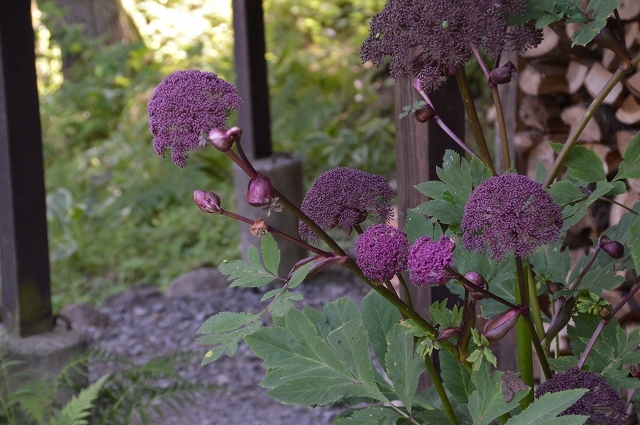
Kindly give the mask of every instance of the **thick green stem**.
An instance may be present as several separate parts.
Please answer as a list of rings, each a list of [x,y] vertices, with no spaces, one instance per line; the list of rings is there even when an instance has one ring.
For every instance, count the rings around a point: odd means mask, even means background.
[[[501,139],[504,164],[505,169],[510,169],[510,155],[508,141],[507,130],[502,107],[501,100],[497,86],[491,80],[490,72],[476,45],[470,42],[470,47],[474,55],[485,75],[489,83],[497,115]],[[499,59],[496,64],[496,67],[498,65]]]
[[[429,322],[403,301],[385,287],[377,284],[373,282],[365,276],[355,262],[350,258],[344,266],[357,276],[373,289],[381,295],[403,314],[414,321],[421,329],[437,337],[438,331]],[[456,358],[458,357],[456,347],[448,341],[444,340],[439,342],[439,344]],[[467,363],[465,367],[469,366]]]
[[[521,315],[516,323],[517,345],[517,352],[518,368],[522,381],[531,388],[528,394],[520,402],[521,410],[523,410],[534,401],[534,397],[533,388],[534,384],[533,367],[533,360],[531,342],[525,318]],[[523,279],[518,276],[518,284],[516,290],[516,301],[523,306],[526,299],[526,290]]]
[[[505,123],[504,112],[502,106],[500,95],[497,87],[491,87],[492,96],[493,98],[497,116],[502,146],[503,157],[504,163],[504,168],[509,169],[511,164],[507,131],[506,122]]]
[[[528,292],[528,295],[531,307],[530,310],[536,329],[536,333],[539,339],[544,339],[544,329],[542,317],[538,300],[535,282],[532,270],[530,265],[527,265],[526,268]]]
[[[543,186],[548,188],[555,179],[561,168],[564,164],[571,149],[577,142],[580,135],[597,110],[602,104],[605,98],[614,87],[630,70],[634,69],[640,62],[640,54],[632,62],[630,69],[617,69],[593,100],[579,123],[571,133],[567,141],[564,145],[555,162],[551,171]]]
[[[537,333],[530,313],[531,309],[528,293],[527,284],[521,257],[515,256],[518,282],[518,292],[520,295],[520,305],[526,308],[526,313],[524,313],[518,321],[519,326],[523,321],[523,328],[519,327],[517,329],[526,329],[529,338],[527,342],[530,355],[532,356],[531,349],[532,342],[544,374],[547,379],[551,379],[552,373],[548,360]],[[518,336],[518,344],[520,344],[521,335],[519,331]],[[524,334],[523,339],[527,339]],[[533,368],[530,372],[533,373]]]
[[[413,309],[413,303],[410,292],[409,288],[403,274],[398,272],[397,276],[400,283],[403,289],[403,292],[406,299],[406,301],[409,307]]]
[[[456,78],[465,108],[478,149],[480,158],[494,176],[497,175],[489,151],[482,129],[482,128],[473,100],[464,69],[460,69],[456,74]]]
[[[457,425],[458,422],[449,399],[447,395],[441,380],[430,357],[428,355],[424,357],[425,365],[433,383],[439,395],[446,413],[452,425]]]

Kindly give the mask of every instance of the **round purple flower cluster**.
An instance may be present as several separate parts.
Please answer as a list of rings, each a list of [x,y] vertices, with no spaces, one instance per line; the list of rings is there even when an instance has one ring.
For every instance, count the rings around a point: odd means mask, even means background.
[[[394,275],[405,270],[407,262],[407,254],[409,249],[409,245],[407,236],[404,232],[389,225],[381,224],[376,224],[368,228],[365,232],[361,234],[356,244],[355,252],[358,266],[360,267],[366,277],[375,281],[384,281],[392,279]]]
[[[478,186],[471,194],[465,208],[462,223],[464,245],[467,250],[487,253],[494,261],[501,261],[508,251],[522,258],[530,256],[534,250],[542,245],[555,242],[560,236],[563,223],[561,209],[544,189],[542,185],[525,176],[516,174],[506,174],[490,178]]]
[[[339,225],[349,234],[354,226],[362,222],[370,215],[386,224],[392,217],[392,208],[389,202],[393,197],[393,190],[386,179],[380,176],[370,174],[360,170],[338,167],[319,176],[306,195],[301,205],[301,210],[323,230],[327,230]],[[304,223],[299,222],[299,233],[301,238],[316,242],[320,239]]]
[[[453,252],[455,245],[454,241],[450,238],[443,236],[436,242],[426,235],[417,239],[410,249],[408,260],[408,268],[410,272],[411,281],[418,286],[427,286],[433,284],[437,284],[446,283],[449,275],[445,269],[453,263]]]
[[[156,153],[163,157],[167,149],[171,149],[171,158],[176,165],[183,167],[187,165],[188,151],[196,150],[206,142],[209,131],[214,128],[225,127],[228,118],[232,110],[238,110],[241,105],[241,100],[235,87],[213,73],[194,70],[174,72],[165,78],[155,89],[148,103],[149,126],[154,138],[153,142]]]
[[[482,48],[493,58],[498,58],[505,50],[522,50],[537,45],[541,39],[540,31],[536,30],[533,22],[515,27],[507,27],[507,21],[510,17],[519,16],[525,12],[526,0],[389,0],[384,9],[373,17],[370,26],[370,35],[363,44],[361,50],[361,58],[363,62],[370,61],[379,68],[382,64],[385,56],[391,55],[390,72],[395,81],[410,75],[419,79],[423,87],[428,91],[436,89],[463,64],[467,61],[471,53],[471,44]]]
[[[560,416],[569,415],[581,415],[590,416],[585,425],[622,425],[627,415],[625,405],[617,391],[609,385],[603,377],[591,371],[585,371],[575,367],[555,375],[549,380],[540,385],[536,392],[536,399],[545,394],[582,388],[590,390],[568,409],[562,412]]]

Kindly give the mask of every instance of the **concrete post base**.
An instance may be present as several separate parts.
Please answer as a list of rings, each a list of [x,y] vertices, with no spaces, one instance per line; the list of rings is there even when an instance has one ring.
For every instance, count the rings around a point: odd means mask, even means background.
[[[0,324],[0,348],[4,357],[10,361],[15,361],[20,363],[10,369],[10,381],[7,387],[3,376],[0,376],[0,388],[14,390],[27,381],[42,380],[54,380],[68,363],[72,359],[84,353],[88,347],[87,341],[80,332],[56,327],[50,332],[21,338],[7,334]],[[76,384],[83,386],[88,386],[88,376],[85,363],[80,372],[72,373],[71,377]],[[64,404],[70,400],[71,394],[67,391],[59,391],[56,395],[56,403]]]
[[[252,161],[255,169],[269,177],[274,187],[294,204],[299,206],[303,198],[302,164],[300,159],[292,155],[286,154],[274,154],[269,157]],[[279,213],[272,213],[268,218],[262,209],[248,205],[245,199],[249,178],[238,166],[234,164],[234,171],[235,191],[237,202],[238,214],[252,219],[263,218],[267,224],[294,237],[298,237],[298,221],[292,214],[285,210]],[[279,270],[280,277],[286,277],[293,265],[309,254],[305,250],[290,243],[275,237],[282,255]],[[249,232],[249,225],[241,222],[240,227],[241,240],[240,249],[245,260],[248,248],[252,244],[260,249],[260,240]]]

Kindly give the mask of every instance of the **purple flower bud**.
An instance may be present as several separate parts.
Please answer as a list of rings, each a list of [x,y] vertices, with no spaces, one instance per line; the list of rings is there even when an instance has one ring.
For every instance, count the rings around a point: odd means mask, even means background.
[[[476,286],[486,290],[487,288],[487,284],[485,280],[482,275],[474,271],[468,271],[464,276],[465,278]],[[465,284],[465,288],[470,291],[472,299],[479,300],[485,299],[486,295],[480,292],[475,288]]]
[[[615,259],[619,259],[623,257],[624,253],[624,246],[620,242],[614,241],[608,241],[601,244],[602,250],[606,252],[609,256]]]
[[[419,122],[424,123],[428,121],[436,115],[435,111],[430,105],[426,105],[420,109],[415,111],[414,114],[415,119]]]
[[[228,130],[225,130],[221,128],[215,128],[210,131],[208,135],[209,140],[216,148],[222,152],[226,152],[231,149],[234,143],[241,139],[242,131],[239,127],[233,127]]]
[[[505,64],[491,71],[490,75],[490,79],[493,83],[498,84],[505,84],[510,82],[513,80],[518,81],[518,75],[514,64],[510,61]]]
[[[461,333],[462,330],[458,327],[450,327],[444,329],[440,331],[438,335],[437,340],[445,340],[450,338]]]
[[[212,192],[203,190],[195,190],[194,193],[194,201],[198,208],[205,212],[210,213],[221,213],[220,200],[219,196]]]
[[[640,379],[640,364],[633,366],[630,370],[631,376],[637,379]]]
[[[490,341],[495,341],[500,339],[505,336],[510,329],[514,327],[521,312],[519,309],[510,309],[493,318],[489,319],[486,323],[483,332],[484,336]]]
[[[275,190],[269,178],[263,174],[259,173],[249,182],[245,200],[251,205],[257,207],[270,205],[275,197]]]
[[[454,240],[446,236],[442,236],[439,241],[435,242],[429,236],[423,236],[415,241],[409,252],[408,267],[411,277],[412,283],[418,286],[428,286],[432,284],[445,284],[451,277],[446,269],[453,263],[453,252],[455,245]]]

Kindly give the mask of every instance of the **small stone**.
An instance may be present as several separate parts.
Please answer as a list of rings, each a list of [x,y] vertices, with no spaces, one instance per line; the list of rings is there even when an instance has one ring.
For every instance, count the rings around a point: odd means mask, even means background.
[[[166,291],[166,296],[171,298],[190,295],[197,295],[203,292],[207,292],[222,288],[226,288],[229,284],[226,277],[216,268],[201,268],[181,275],[174,279],[169,285]]]
[[[108,326],[109,322],[108,316],[86,303],[74,303],[76,304],[71,304],[65,307],[60,311],[59,315],[68,320],[72,328],[79,329],[89,327],[104,327]]]

